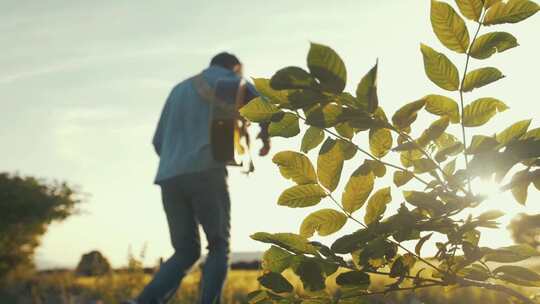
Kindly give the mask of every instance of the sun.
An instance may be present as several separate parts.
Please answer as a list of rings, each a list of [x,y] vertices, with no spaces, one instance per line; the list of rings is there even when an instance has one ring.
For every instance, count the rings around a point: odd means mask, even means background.
[[[493,180],[492,178],[488,179],[478,179],[472,182],[472,185],[475,193],[479,195],[485,196],[489,198],[491,198],[495,197],[499,195],[503,192],[501,189],[501,185]]]

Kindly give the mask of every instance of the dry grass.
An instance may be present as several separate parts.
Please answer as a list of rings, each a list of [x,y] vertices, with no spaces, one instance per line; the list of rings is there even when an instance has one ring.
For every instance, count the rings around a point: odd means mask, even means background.
[[[117,304],[123,299],[134,297],[150,279],[150,275],[144,273],[140,270],[135,269],[125,273],[116,273],[98,277],[79,277],[70,272],[40,274],[34,277],[26,287],[17,292],[20,296],[16,299],[0,298],[0,304],[18,303],[23,304],[29,303],[66,304],[78,303],[85,304],[96,303]],[[448,288],[431,288],[414,292],[391,293],[385,296],[370,297],[367,303],[427,303],[431,304],[444,303],[452,304],[473,303],[507,304],[514,302],[503,294],[471,288],[454,289]],[[234,270],[229,273],[223,295],[223,304],[246,303],[246,296],[249,292],[260,288],[257,279],[261,272],[249,270]],[[199,289],[200,272],[196,269],[184,279],[181,288],[172,302],[173,304],[184,303],[196,303]],[[389,283],[387,278],[380,276],[372,276],[372,289],[379,290]],[[288,271],[283,273],[295,287],[297,292],[304,293],[299,280],[292,272]],[[328,279],[328,289],[331,294],[337,290],[334,281],[335,274]],[[538,293],[538,288],[520,289],[528,294]]]

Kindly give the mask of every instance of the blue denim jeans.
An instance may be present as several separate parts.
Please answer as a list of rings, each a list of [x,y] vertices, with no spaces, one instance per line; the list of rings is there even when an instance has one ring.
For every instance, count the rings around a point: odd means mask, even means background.
[[[214,304],[220,302],[221,293],[228,269],[230,229],[230,201],[227,184],[227,172],[225,168],[220,168],[197,173],[184,174],[160,183],[163,203],[169,227],[174,253],[160,268],[152,280],[144,289],[136,301],[142,304],[167,303],[175,294],[183,278],[189,270],[199,259],[201,249],[199,231],[199,225],[202,226],[208,242],[208,254],[202,270],[200,302],[204,304]]]

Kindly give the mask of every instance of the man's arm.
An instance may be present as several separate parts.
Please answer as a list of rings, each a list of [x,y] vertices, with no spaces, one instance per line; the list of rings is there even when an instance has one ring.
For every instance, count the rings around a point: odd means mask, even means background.
[[[167,119],[169,106],[171,97],[172,96],[172,92],[171,92],[168,97],[163,108],[159,119],[158,124],[153,137],[152,142],[155,151],[158,156],[160,156],[161,152],[163,136],[165,121]]]

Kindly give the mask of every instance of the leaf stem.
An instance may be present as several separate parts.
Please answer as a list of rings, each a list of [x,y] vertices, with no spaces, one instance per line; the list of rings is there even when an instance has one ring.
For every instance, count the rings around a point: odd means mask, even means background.
[[[468,171],[469,163],[468,155],[465,153],[467,149],[467,140],[464,122],[464,98],[463,94],[464,94],[463,88],[468,69],[470,60],[470,55],[471,49],[475,42],[477,38],[481,28],[484,19],[485,13],[485,9],[478,23],[478,26],[472,41],[466,54],[466,60],[464,70],[461,81],[459,90],[460,100],[460,107],[461,118],[460,122],[462,131],[462,137],[464,148],[464,153],[463,153],[465,161],[466,168]],[[471,184],[471,180],[469,176],[467,176],[468,191],[472,194]]]
[[[437,271],[443,274],[447,273],[443,271],[433,264],[410,250],[399,243],[387,237],[386,238],[387,240],[396,245],[408,253],[411,254],[416,257],[416,258]],[[345,210],[341,204],[334,198],[330,192],[326,192],[327,196],[331,199],[338,208],[340,208],[343,213],[349,218],[360,225],[365,228],[369,228],[365,224],[353,217],[352,214]]]

